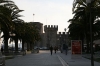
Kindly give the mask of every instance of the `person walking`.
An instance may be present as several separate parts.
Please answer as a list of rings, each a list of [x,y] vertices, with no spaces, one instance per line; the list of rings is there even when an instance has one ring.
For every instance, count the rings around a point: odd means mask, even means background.
[[[68,46],[66,44],[66,56],[68,52]]]
[[[3,55],[3,47],[1,47],[1,52]]]
[[[54,47],[55,53],[56,54],[57,47],[56,46]]]
[[[50,50],[52,56],[53,47],[51,45]]]

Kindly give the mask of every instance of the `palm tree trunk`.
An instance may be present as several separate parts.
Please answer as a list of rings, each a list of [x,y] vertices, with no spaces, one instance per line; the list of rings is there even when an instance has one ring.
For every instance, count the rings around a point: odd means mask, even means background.
[[[18,39],[19,38],[15,37],[15,54],[18,53]]]
[[[82,52],[84,52],[84,43],[82,39]]]
[[[30,50],[32,50],[32,45],[30,41]]]
[[[27,43],[27,51],[31,50],[30,49],[30,45],[31,44]]]
[[[87,39],[87,53],[89,53],[89,47],[90,49],[89,45],[89,41]]]
[[[22,38],[22,51],[24,51],[24,44],[25,42]]]
[[[22,39],[22,52],[24,56],[26,53],[26,49],[25,51],[24,46],[25,40]]]
[[[4,53],[5,55],[9,55],[8,46],[8,36],[4,36]]]

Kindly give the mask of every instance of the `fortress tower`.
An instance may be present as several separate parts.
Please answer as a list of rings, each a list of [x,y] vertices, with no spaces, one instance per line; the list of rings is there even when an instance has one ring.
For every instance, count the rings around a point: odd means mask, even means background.
[[[52,44],[53,48],[55,46],[57,46],[57,37],[58,25],[47,25],[49,26],[45,25],[44,27],[45,35],[45,43],[46,47],[48,47],[49,48]]]

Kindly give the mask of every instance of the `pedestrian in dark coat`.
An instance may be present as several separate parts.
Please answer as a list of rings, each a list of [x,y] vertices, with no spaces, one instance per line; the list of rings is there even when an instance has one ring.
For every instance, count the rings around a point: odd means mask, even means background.
[[[51,45],[50,50],[52,56],[53,47]]]
[[[1,47],[1,52],[3,55],[3,47]]]
[[[66,56],[68,51],[68,46],[66,44]]]
[[[57,48],[56,45],[54,48],[55,52],[56,55]]]

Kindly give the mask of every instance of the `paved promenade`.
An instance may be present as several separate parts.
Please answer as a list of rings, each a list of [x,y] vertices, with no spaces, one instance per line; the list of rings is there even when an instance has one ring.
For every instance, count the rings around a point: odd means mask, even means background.
[[[46,51],[40,50],[40,53],[36,54],[32,54],[28,53],[27,55],[23,56],[17,56],[13,59],[6,60],[6,66],[91,66],[90,60],[84,58],[78,59],[71,59],[71,53],[69,50],[68,55],[66,55],[62,53],[59,52],[59,51],[55,54],[54,52],[51,56],[50,54],[50,51],[48,51],[44,50]],[[100,63],[96,62],[95,61],[95,66],[100,66]]]

